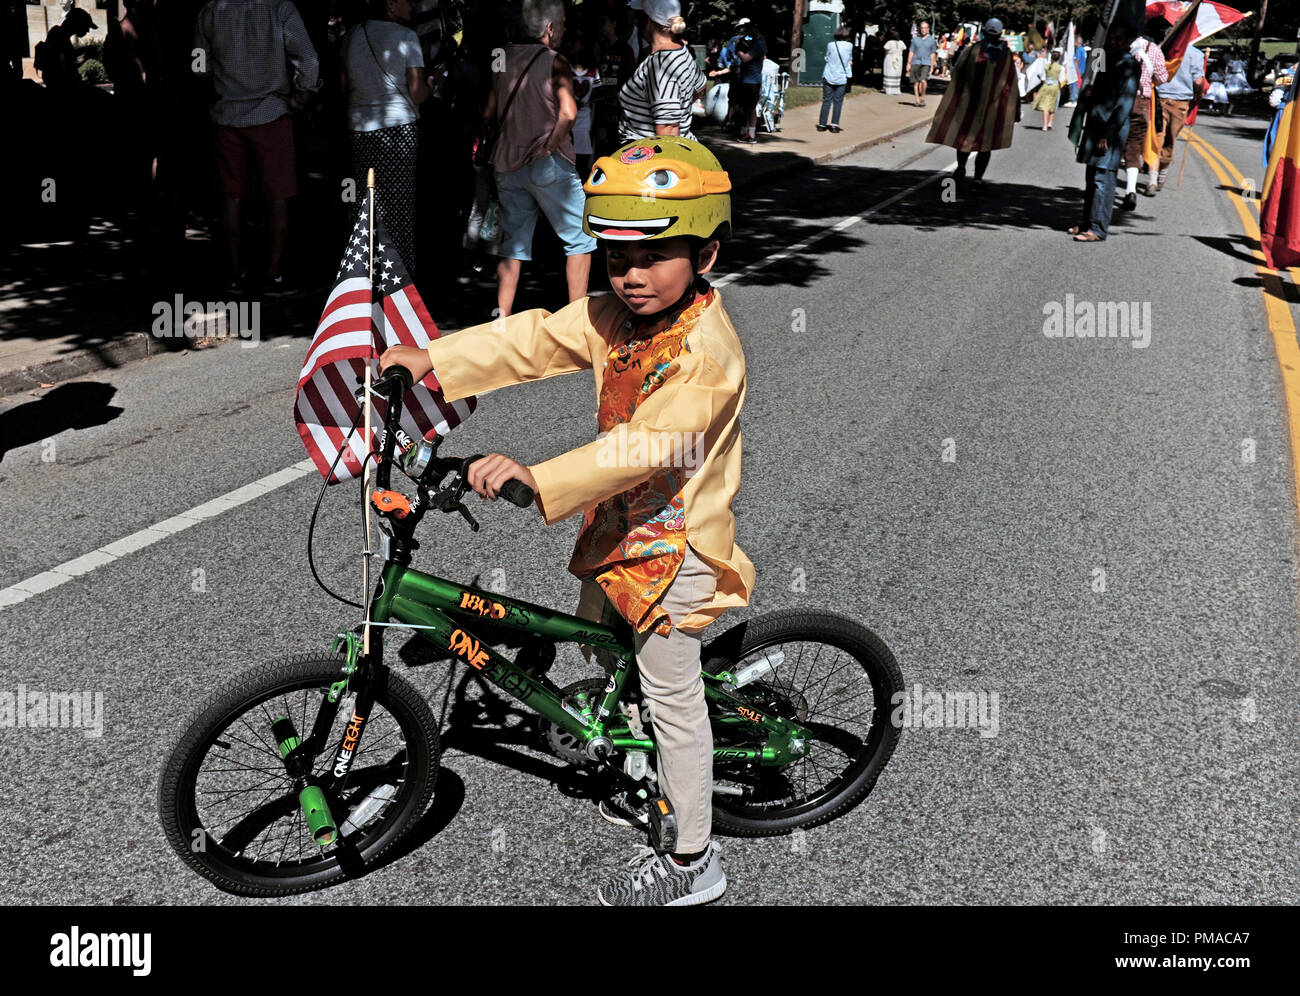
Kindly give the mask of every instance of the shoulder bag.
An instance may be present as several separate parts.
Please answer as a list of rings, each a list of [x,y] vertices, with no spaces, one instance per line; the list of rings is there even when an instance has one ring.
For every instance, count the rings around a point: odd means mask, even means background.
[[[512,103],[521,85],[534,63],[548,47],[542,45],[540,50],[529,61],[520,75],[510,93],[504,106],[499,113],[495,122],[484,124],[477,141],[473,157],[473,165],[483,167],[488,166],[496,143],[499,138],[501,127],[505,120]]]

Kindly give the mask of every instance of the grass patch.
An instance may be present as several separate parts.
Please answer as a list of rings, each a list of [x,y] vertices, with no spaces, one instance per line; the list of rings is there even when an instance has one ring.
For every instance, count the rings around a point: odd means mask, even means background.
[[[1296,43],[1292,41],[1275,39],[1261,39],[1260,54],[1261,62],[1279,55],[1294,54],[1296,50]],[[1216,36],[1198,47],[1213,49],[1230,49],[1234,44],[1231,39]],[[1249,52],[1249,38],[1236,43],[1247,57]]]

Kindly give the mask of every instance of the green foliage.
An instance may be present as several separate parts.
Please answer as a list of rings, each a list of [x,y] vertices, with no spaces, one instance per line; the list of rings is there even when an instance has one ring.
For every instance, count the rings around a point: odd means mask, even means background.
[[[752,12],[742,9],[753,6],[736,0],[710,0],[706,3],[700,2],[691,3],[689,12],[688,29],[693,41],[703,44],[714,38],[721,39],[730,38],[734,32],[734,24],[743,16],[752,16]],[[783,27],[783,34],[788,34],[793,23],[793,3],[776,2],[769,6],[777,23]]]
[[[103,42],[98,40],[86,40],[73,45],[74,51],[79,62],[86,60],[93,60],[103,63]]]
[[[95,85],[109,83],[109,79],[101,61],[94,58],[88,58],[79,65],[78,70],[80,77],[84,83]]]

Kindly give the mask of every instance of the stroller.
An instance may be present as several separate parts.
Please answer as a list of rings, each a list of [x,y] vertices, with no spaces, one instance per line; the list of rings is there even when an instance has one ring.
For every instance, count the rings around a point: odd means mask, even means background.
[[[771,133],[779,131],[785,108],[785,92],[790,82],[790,73],[781,71],[777,63],[769,59],[764,62],[758,108],[758,117],[764,131]]]

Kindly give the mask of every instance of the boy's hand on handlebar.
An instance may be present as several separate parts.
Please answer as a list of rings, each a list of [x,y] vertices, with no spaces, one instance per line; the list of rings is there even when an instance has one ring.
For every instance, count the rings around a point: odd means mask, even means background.
[[[384,350],[379,359],[379,366],[381,375],[390,365],[399,365],[411,371],[414,383],[420,383],[433,369],[432,362],[427,350],[419,347],[401,346],[394,346]]]
[[[528,467],[502,454],[493,453],[471,464],[468,473],[468,483],[481,497],[496,501],[501,487],[509,480],[518,480],[529,486],[536,495],[538,489],[537,484]]]

